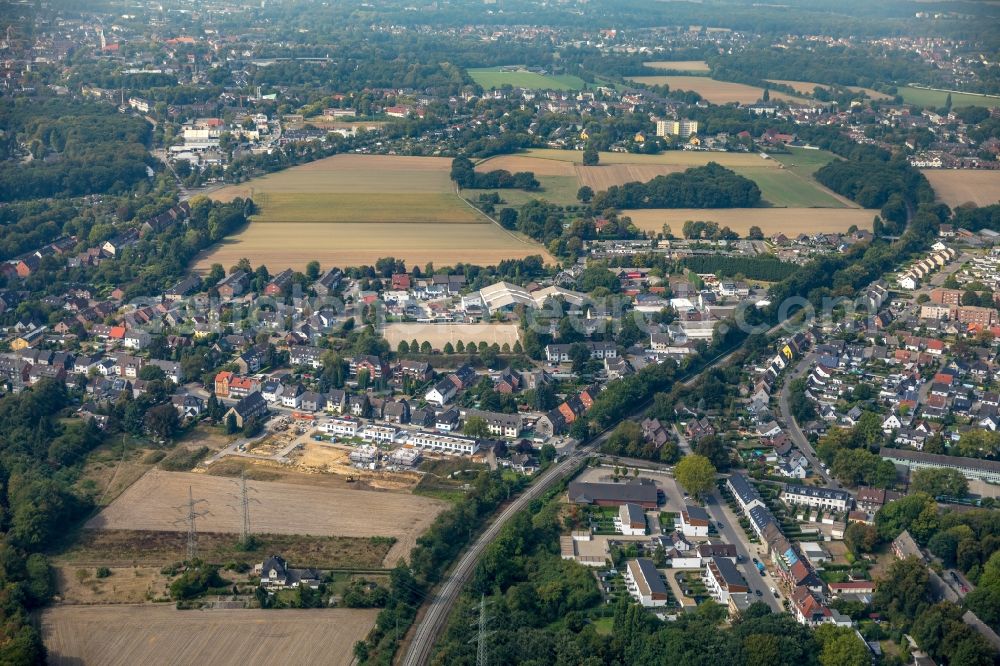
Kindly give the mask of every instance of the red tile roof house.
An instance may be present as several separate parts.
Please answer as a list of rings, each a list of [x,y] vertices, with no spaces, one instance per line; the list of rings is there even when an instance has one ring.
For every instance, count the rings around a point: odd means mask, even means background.
[[[32,254],[31,256],[26,257],[18,262],[16,268],[17,275],[22,278],[26,278],[36,272],[40,265],[40,259]]]
[[[216,375],[214,385],[215,395],[219,397],[228,397],[229,393],[229,385],[233,377],[233,373],[228,371],[222,371]]]

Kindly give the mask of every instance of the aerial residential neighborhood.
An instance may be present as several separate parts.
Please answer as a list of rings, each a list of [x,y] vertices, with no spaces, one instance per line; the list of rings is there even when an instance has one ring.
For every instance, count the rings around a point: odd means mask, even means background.
[[[656,2],[652,0],[475,0],[65,3],[0,4],[0,537],[3,547],[0,664],[32,664],[702,664],[825,666],[989,666],[1000,658],[1000,13],[992,2]]]

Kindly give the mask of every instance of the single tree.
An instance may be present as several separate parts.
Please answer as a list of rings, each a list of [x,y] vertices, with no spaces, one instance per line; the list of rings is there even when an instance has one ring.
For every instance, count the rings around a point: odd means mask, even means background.
[[[678,482],[693,496],[700,499],[706,495],[714,486],[716,470],[708,458],[697,454],[692,454],[684,457],[675,467],[674,474]]]

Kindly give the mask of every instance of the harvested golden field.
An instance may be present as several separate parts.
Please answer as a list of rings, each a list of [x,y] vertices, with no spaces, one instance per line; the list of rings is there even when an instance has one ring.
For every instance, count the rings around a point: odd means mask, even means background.
[[[207,271],[213,262],[229,267],[243,257],[250,257],[256,263],[264,263],[274,272],[283,267],[303,270],[308,262],[315,259],[325,266],[355,266],[364,264],[373,265],[378,258],[392,256],[404,260],[409,267],[434,262],[437,266],[452,265],[461,262],[482,265],[496,264],[502,259],[541,255],[547,263],[555,261],[542,246],[509,233],[493,223],[471,224],[437,224],[335,223],[325,224],[307,223],[261,224],[251,223],[246,230],[230,240],[223,241],[215,250],[201,258],[196,265],[197,270]]]
[[[621,211],[623,215],[628,215],[639,229],[660,232],[664,224],[669,224],[674,235],[680,235],[684,221],[715,221],[721,226],[727,226],[742,236],[747,236],[750,226],[759,226],[766,236],[781,232],[787,235],[844,232],[852,225],[870,230],[876,211],[862,209],[768,208],[736,209],[639,209]]]
[[[600,152],[600,166],[621,164],[645,166],[650,165],[667,165],[679,167],[683,169],[704,165],[710,162],[714,162],[729,168],[752,167],[781,168],[780,164],[774,160],[764,159],[758,153],[673,150],[651,155],[613,152]],[[526,151],[525,156],[550,160],[558,160],[582,165],[582,151],[554,149],[545,148]]]
[[[450,158],[373,155],[340,154],[253,179],[246,182],[221,189],[209,195],[212,199],[224,201],[240,196],[261,193],[306,193],[317,192],[352,193],[366,192],[378,194],[388,191],[404,193],[433,193],[446,192],[453,189],[449,176],[451,162]]]
[[[505,343],[513,346],[520,338],[519,327],[515,324],[489,323],[467,324],[390,323],[383,328],[382,334],[394,350],[401,341],[409,342],[415,339],[420,343],[428,340],[434,349],[440,350],[448,341],[455,345],[460,341],[464,343],[485,341],[489,344],[497,343],[502,347]]]
[[[374,263],[379,257],[394,256],[411,264],[473,262],[484,265],[540,253],[546,261],[555,261],[540,245],[504,230],[460,199],[449,176],[451,160],[446,158],[358,155],[338,155],[214,191],[210,196],[217,200],[229,200],[237,196],[252,197],[260,209],[245,229],[198,258],[195,268],[206,271],[214,262],[229,266],[245,256],[268,266],[273,272],[288,267],[302,270],[310,260],[318,260],[324,266],[347,266]]]
[[[476,171],[485,172],[501,169],[514,173],[522,171],[531,171],[537,176],[574,176],[575,172],[571,164],[565,162],[548,159],[543,159],[521,154],[503,155],[490,158],[476,164]]]
[[[183,664],[202,664],[243,666],[273,662],[292,664],[318,664],[348,666],[354,659],[352,649],[355,642],[364,638],[374,625],[378,609],[290,609],[281,611],[252,609],[198,611],[194,610],[178,611],[171,605],[64,606],[47,609],[41,614],[41,632],[48,651],[48,663],[55,666],[89,664],[116,666]]]
[[[773,83],[787,85],[794,89],[796,92],[809,95],[813,94],[816,87],[828,89],[827,85],[803,81],[767,79]],[[891,99],[891,96],[873,89],[856,86],[847,86],[845,87],[856,92],[863,92],[871,98],[875,100],[880,100]]]
[[[255,533],[295,534],[358,537],[384,536],[397,538],[397,542],[385,558],[389,563],[408,555],[416,540],[446,506],[443,502],[410,494],[313,486],[279,482],[247,481],[251,497],[258,501],[251,506],[251,528]],[[177,521],[185,515],[189,486],[198,502],[197,509],[209,512],[197,520],[198,528],[207,532],[240,533],[242,518],[238,505],[239,484],[238,480],[199,474],[152,470],[86,524],[88,529],[175,531],[185,527]]]
[[[930,169],[922,171],[932,186],[939,200],[951,206],[956,206],[970,202],[980,206],[996,204],[1000,199],[1000,171],[970,170],[940,169]]]
[[[603,166],[576,166],[576,175],[581,185],[589,186],[596,192],[607,190],[611,186],[624,184],[630,182],[647,182],[658,176],[683,171],[689,167],[682,165],[616,164],[610,164]]]
[[[698,76],[640,76],[628,78],[633,82],[648,85],[667,85],[672,90],[680,90],[696,92],[709,102],[715,104],[726,104],[730,103],[751,104],[760,100],[764,92],[762,88],[736,83],[715,80],[708,77]],[[802,98],[778,92],[771,91],[771,99],[778,100],[805,102]]]
[[[658,69],[678,71],[708,72],[710,69],[707,63],[703,61],[687,60],[689,61],[651,61],[642,63],[647,67]]]

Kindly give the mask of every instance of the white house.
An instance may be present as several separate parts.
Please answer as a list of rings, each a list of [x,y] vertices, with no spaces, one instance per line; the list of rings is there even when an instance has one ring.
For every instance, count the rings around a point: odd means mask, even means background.
[[[643,607],[657,607],[666,605],[669,599],[666,587],[652,561],[648,557],[629,560],[625,569],[624,578],[629,592]]]
[[[707,537],[709,530],[709,514],[701,507],[689,505],[685,505],[684,509],[679,514],[679,527],[684,536],[691,537]]]
[[[446,404],[454,397],[457,392],[457,386],[449,378],[445,378],[440,381],[425,394],[425,399],[428,403],[442,406]]]
[[[356,436],[358,425],[356,420],[349,418],[331,418],[322,422],[317,428],[322,432],[332,435],[336,435],[352,437]]]
[[[733,562],[727,558],[713,557],[706,566],[703,576],[704,583],[714,600],[724,605],[728,605],[731,595],[749,592],[749,588]]]
[[[410,433],[408,441],[412,445],[425,449],[447,453],[471,455],[478,449],[478,441],[473,438],[422,431],[414,433]]]
[[[360,436],[366,441],[378,443],[392,443],[398,435],[398,431],[394,428],[387,426],[368,425],[360,431]]]
[[[850,494],[845,491],[817,487],[788,484],[782,492],[780,497],[787,504],[791,504],[841,512],[846,511],[852,503]]]
[[[900,277],[897,281],[900,287],[907,290],[915,290],[919,285],[919,279],[910,273],[907,273]]]
[[[895,413],[891,413],[883,422],[882,427],[883,432],[887,434],[894,430],[898,430],[903,425],[898,417]]]
[[[619,516],[613,520],[617,530],[624,535],[629,536],[638,536],[645,535],[647,530],[645,515],[643,509],[636,504],[627,503],[620,505],[619,512]]]

